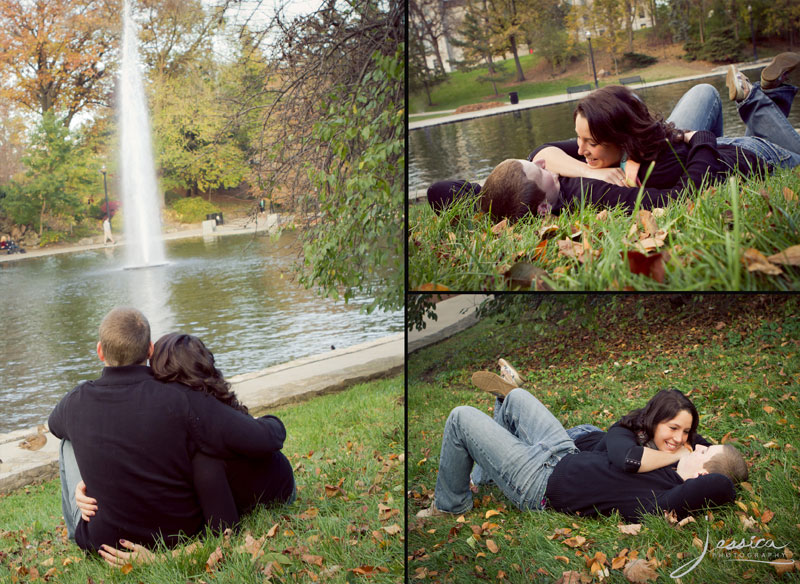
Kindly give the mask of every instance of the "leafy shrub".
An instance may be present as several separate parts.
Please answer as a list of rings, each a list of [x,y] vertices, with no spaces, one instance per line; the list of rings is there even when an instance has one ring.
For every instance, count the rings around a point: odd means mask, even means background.
[[[623,54],[623,68],[640,68],[649,66],[657,62],[657,58],[649,55],[633,52],[627,52]]]
[[[65,239],[66,233],[58,231],[50,230],[45,230],[42,235],[39,241],[39,245],[43,247],[49,244],[56,243]]]
[[[741,49],[741,42],[736,39],[732,26],[728,26],[716,32],[702,44],[696,40],[690,40],[685,43],[684,48],[685,53],[684,58],[690,61],[701,59],[716,62],[735,62],[739,60]]]
[[[180,221],[187,223],[193,223],[200,222],[206,219],[207,214],[220,212],[219,207],[210,202],[205,200],[200,197],[190,197],[178,200],[172,205],[172,209],[176,212]]]

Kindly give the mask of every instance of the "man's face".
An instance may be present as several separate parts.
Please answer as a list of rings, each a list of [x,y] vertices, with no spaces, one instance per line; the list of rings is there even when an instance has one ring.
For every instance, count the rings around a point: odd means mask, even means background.
[[[527,177],[538,185],[541,190],[545,192],[546,196],[546,201],[551,205],[555,204],[559,197],[560,187],[558,175],[545,169],[545,160],[531,161],[519,159],[519,162],[523,165],[523,169]]]
[[[682,458],[678,464],[678,470],[684,478],[694,478],[703,474],[708,474],[704,467],[706,462],[723,451],[724,446],[720,445],[705,446],[703,445],[697,445],[692,453]]]

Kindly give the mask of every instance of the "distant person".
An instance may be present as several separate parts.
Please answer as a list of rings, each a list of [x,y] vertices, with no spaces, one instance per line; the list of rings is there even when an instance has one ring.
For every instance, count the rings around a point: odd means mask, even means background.
[[[195,338],[180,334],[166,339],[156,357],[163,377],[160,381],[146,362],[154,353],[148,320],[135,308],[117,308],[108,313],[100,325],[97,354],[106,365],[100,378],[79,384],[58,403],[48,419],[52,434],[62,439],[59,461],[62,485],[62,505],[68,533],[82,549],[99,552],[109,563],[119,563],[121,551],[114,548],[117,544],[132,550],[138,546],[152,547],[162,536],[167,546],[175,546],[183,536],[200,534],[209,520],[217,525],[236,520],[238,513],[259,501],[291,501],[294,496],[294,481],[288,461],[280,452],[286,436],[284,425],[275,415],[255,419],[244,413],[213,365],[213,358]],[[87,489],[77,491],[85,499],[95,501],[82,516],[75,494],[82,479]],[[264,495],[258,469],[273,476],[273,491]],[[213,492],[219,486],[226,490],[224,476],[241,478],[230,494]],[[222,504],[216,515],[204,516],[215,504]],[[202,386],[189,386],[177,380],[193,384],[203,378]]]
[[[110,241],[113,244],[115,244],[115,241],[112,235],[111,228],[110,220],[108,216],[105,216],[102,223],[104,234],[104,244],[106,244]]]

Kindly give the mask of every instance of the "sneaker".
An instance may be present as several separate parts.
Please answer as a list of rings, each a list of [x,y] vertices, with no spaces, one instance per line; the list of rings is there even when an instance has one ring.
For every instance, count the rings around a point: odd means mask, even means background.
[[[502,378],[509,383],[521,387],[524,381],[513,366],[505,360],[501,358],[498,361],[500,368]]]
[[[423,518],[436,517],[448,515],[452,515],[452,514],[440,510],[435,507],[435,503],[432,502],[428,508],[423,509],[416,513],[416,518]]]
[[[768,66],[761,71],[761,85],[762,89],[773,89],[781,85],[785,80],[786,76],[800,64],[800,54],[791,52],[787,52],[776,55]]]
[[[735,65],[729,65],[726,78],[726,84],[729,91],[729,97],[731,101],[742,101],[748,96],[752,85],[744,74],[738,71]]]
[[[507,382],[501,377],[494,373],[487,371],[478,371],[472,375],[472,382],[480,389],[489,392],[499,398],[505,398],[511,390],[516,389],[517,386]]]

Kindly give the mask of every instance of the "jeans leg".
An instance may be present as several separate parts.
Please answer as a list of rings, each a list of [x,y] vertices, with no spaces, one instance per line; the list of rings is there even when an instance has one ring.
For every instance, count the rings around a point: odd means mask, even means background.
[[[679,100],[666,121],[674,123],[678,129],[699,131],[704,130],[712,131],[717,137],[723,136],[723,128],[722,105],[718,91],[711,84],[698,84],[689,89]]]
[[[76,528],[81,517],[80,509],[77,506],[75,498],[75,490],[78,483],[82,480],[75,456],[73,448],[69,440],[62,440],[60,445],[59,454],[59,467],[62,496],[62,511],[66,526],[68,538],[74,540]]]
[[[776,103],[761,90],[760,83],[755,83],[747,97],[738,106],[739,115],[748,128],[748,134],[764,139],[793,153],[800,155],[800,137]]]
[[[778,107],[783,115],[788,118],[790,113],[794,98],[799,88],[789,84],[783,84],[776,88],[768,90],[762,90],[764,94],[768,96]],[[760,88],[760,82],[757,82],[759,86]]]
[[[569,437],[574,441],[576,441],[580,437],[587,434],[596,432],[600,431],[600,432],[604,431],[600,428],[591,424],[582,424],[566,430]]]
[[[444,512],[461,513],[472,508],[472,497],[469,487],[469,476],[474,462],[480,465],[486,478],[491,479],[516,506],[522,509],[539,509],[553,468],[562,457],[577,450],[558,421],[537,399],[523,389],[518,388],[509,393],[499,410],[499,423],[471,406],[459,406],[450,413],[444,431],[435,495],[436,507]]]

